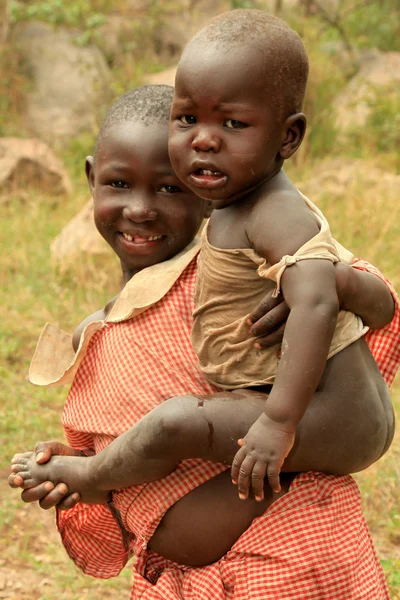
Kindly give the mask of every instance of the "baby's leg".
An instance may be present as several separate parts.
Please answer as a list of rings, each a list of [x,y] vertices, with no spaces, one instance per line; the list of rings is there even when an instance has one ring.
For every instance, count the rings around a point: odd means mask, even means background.
[[[284,463],[282,471],[291,472],[314,470],[336,474],[353,473],[364,469],[377,460],[388,450],[394,434],[394,415],[387,387],[364,339],[360,339],[336,355],[328,361],[322,378],[314,397],[296,431],[295,445]],[[250,391],[244,390],[240,393],[220,394],[202,403],[194,397],[170,400],[177,406],[164,404],[161,408],[170,411],[164,419],[164,427],[175,434],[173,446],[165,449],[165,453],[178,452],[181,458],[199,457],[231,464],[238,449],[237,440],[245,435],[249,428],[261,413],[268,396],[256,392],[249,398]]]
[[[50,479],[53,483],[66,482],[71,492],[77,491],[83,494],[83,501],[92,501],[84,494],[109,491],[163,478],[175,468],[180,460],[187,458],[202,458],[231,465],[238,448],[237,439],[244,437],[250,427],[261,414],[268,396],[258,391],[243,390],[235,392],[223,392],[204,397],[190,395],[172,398],[153,410],[96,456],[87,458],[71,457],[54,457],[45,465],[37,465],[31,456],[14,460],[15,472],[23,473],[26,488]],[[328,361],[321,383],[296,432],[296,442],[283,467],[283,471],[304,471],[311,470],[335,473],[348,473],[361,470],[380,458],[390,444],[394,428],[393,412],[386,387],[363,339],[359,340]]]
[[[173,470],[181,459],[200,458],[231,464],[238,449],[237,440],[244,436],[263,410],[267,395],[256,391],[244,390],[235,392],[224,392],[201,398],[190,395],[173,398],[165,402],[143,418],[93,459],[97,475],[96,484],[99,489],[112,489],[129,486],[161,478]],[[283,471],[301,471],[314,470],[335,473],[348,473],[361,470],[380,458],[390,444],[394,428],[393,413],[387,389],[364,340],[359,340],[329,360],[318,390],[297,430],[295,446],[285,462]]]

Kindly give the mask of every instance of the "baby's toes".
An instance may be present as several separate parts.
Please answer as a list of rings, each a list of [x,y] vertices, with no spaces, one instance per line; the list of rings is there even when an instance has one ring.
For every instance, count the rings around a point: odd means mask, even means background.
[[[20,474],[20,472],[23,472],[27,470],[27,465],[22,463],[13,463],[11,467],[11,472]]]
[[[34,487],[39,483],[33,478],[32,479],[32,474],[28,471],[23,471],[18,473],[18,477],[21,477],[22,481],[22,482],[19,486],[20,488],[27,489]]]
[[[23,479],[18,475],[20,474],[10,474],[8,478],[8,485],[12,488],[17,488],[21,486],[23,482]]]
[[[35,453],[31,452],[26,452],[28,453],[18,453],[14,455],[11,461],[11,464],[26,464],[31,457]]]

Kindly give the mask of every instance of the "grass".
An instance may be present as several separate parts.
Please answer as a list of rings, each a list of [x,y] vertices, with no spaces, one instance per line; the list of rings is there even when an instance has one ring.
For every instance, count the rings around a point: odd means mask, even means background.
[[[14,201],[1,207],[1,221],[4,225],[1,245],[0,286],[3,291],[0,309],[0,373],[2,384],[0,394],[0,472],[2,476],[0,510],[0,591],[2,574],[10,586],[10,598],[45,600],[57,598],[83,600],[115,597],[117,590],[127,597],[130,584],[129,570],[120,578],[108,582],[96,581],[81,574],[67,558],[58,538],[51,513],[44,513],[38,507],[22,505],[17,493],[12,493],[4,483],[9,461],[14,452],[32,448],[39,439],[63,438],[60,417],[66,393],[66,388],[45,389],[33,386],[26,381],[26,374],[39,332],[46,321],[56,322],[67,330],[106,301],[118,286],[118,270],[114,257],[109,256],[77,262],[74,269],[62,274],[51,265],[49,246],[51,240],[85,202],[88,194],[83,191],[72,199],[61,198],[56,204],[38,192],[32,194],[28,202]],[[23,588],[17,587],[22,580]]]
[[[97,600],[128,597],[131,575],[128,568],[117,579],[106,582],[91,579],[80,573],[66,557],[53,523],[53,514],[21,503],[18,494],[5,484],[10,459],[15,451],[31,449],[38,440],[62,437],[60,417],[67,389],[63,388],[44,389],[32,386],[25,379],[40,329],[47,320],[69,331],[87,315],[100,307],[114,294],[119,282],[117,263],[111,254],[96,258],[84,257],[63,273],[51,263],[49,249],[52,239],[86,202],[88,194],[82,166],[84,157],[93,148],[93,132],[73,141],[68,148],[62,148],[62,156],[74,182],[74,194],[69,198],[53,198],[35,189],[0,206],[1,232],[0,288],[3,292],[0,307],[0,473],[4,476],[0,481],[0,597],[22,600]],[[332,111],[335,96],[351,74],[319,49],[324,41],[338,41],[338,34],[316,18],[301,21],[297,16],[297,29],[302,29],[312,61],[311,76],[306,113],[311,116],[308,137],[288,171],[295,182],[306,181],[318,175],[322,157],[341,156],[343,164],[356,157],[366,160],[364,172],[355,171],[351,179],[336,190],[324,187],[318,190],[318,203],[328,218],[335,237],[357,254],[373,262],[400,288],[398,265],[400,231],[398,187],[386,187],[377,179],[374,184],[367,177],[375,167],[399,172],[398,147],[398,96],[377,97],[366,127],[351,134],[345,145],[339,141],[333,124]],[[398,432],[391,449],[381,461],[356,477],[361,490],[366,517],[389,583],[392,600],[400,600],[400,439]],[[21,59],[7,45],[0,49],[0,64],[7,65],[0,83],[0,118],[0,135],[22,135],[23,92],[30,86]],[[387,8],[395,6],[396,0],[385,0],[349,14],[345,31],[362,47],[372,40],[384,50],[398,50],[398,16],[387,19]],[[112,92],[116,95],[139,83],[144,72],[160,68],[149,60],[152,44],[143,61],[137,61],[132,48],[113,65],[115,75]],[[73,0],[65,13],[62,0],[29,3],[63,24],[91,17],[81,0]],[[153,1],[152,19],[142,35],[152,34],[154,24],[162,17],[161,4]],[[396,416],[400,418],[400,384],[392,390]],[[106,14],[111,4],[96,0],[92,7],[95,13]],[[94,38],[101,19],[87,25]],[[117,0],[112,10],[123,14],[125,4]],[[28,11],[23,2],[13,2],[15,11]],[[181,2],[162,3],[167,12]],[[344,9],[355,3],[343,0]],[[255,2],[231,2],[237,6]]]

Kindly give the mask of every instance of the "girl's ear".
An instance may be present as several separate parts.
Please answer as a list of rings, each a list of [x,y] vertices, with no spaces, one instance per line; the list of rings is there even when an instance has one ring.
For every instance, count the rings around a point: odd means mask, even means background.
[[[95,184],[94,183],[95,176],[94,175],[94,158],[91,156],[87,156],[85,160],[85,171],[89,186],[92,196],[93,196]]]
[[[304,113],[295,113],[287,118],[284,126],[285,136],[279,153],[281,158],[285,160],[289,158],[297,151],[303,140],[305,134],[307,122]]]

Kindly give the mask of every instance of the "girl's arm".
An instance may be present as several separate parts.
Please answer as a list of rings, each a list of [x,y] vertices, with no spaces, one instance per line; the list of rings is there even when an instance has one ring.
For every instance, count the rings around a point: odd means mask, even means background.
[[[376,275],[366,271],[362,271],[339,262],[335,267],[336,282],[340,305],[340,308],[357,314],[370,329],[381,329],[387,325],[392,321],[395,310],[395,301],[387,285]]]

